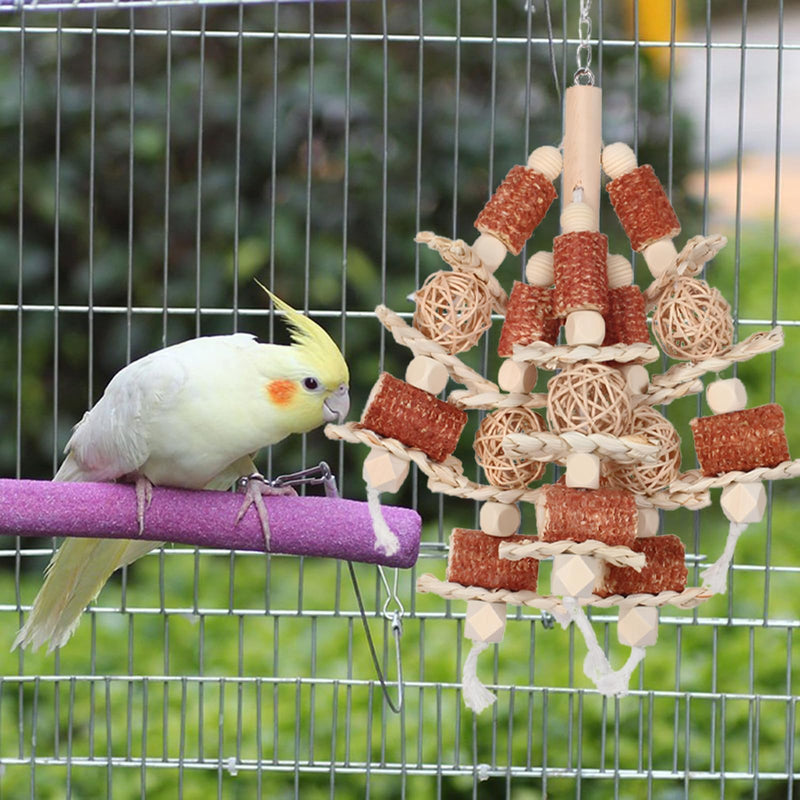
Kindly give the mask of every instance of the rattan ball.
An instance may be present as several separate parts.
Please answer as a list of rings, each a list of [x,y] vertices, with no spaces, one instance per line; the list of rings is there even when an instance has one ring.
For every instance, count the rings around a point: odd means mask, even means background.
[[[639,406],[633,411],[632,424],[628,434],[644,436],[651,444],[656,444],[660,447],[657,462],[649,464],[623,465],[608,461],[607,476],[609,485],[615,488],[624,489],[636,494],[651,494],[668,485],[676,478],[679,472],[681,460],[680,446],[681,440],[674,426],[651,406]]]
[[[467,351],[478,342],[483,333],[491,327],[492,300],[485,282],[475,275],[459,272],[439,271],[429,276],[419,290],[415,293],[416,309],[413,321],[414,327],[430,339],[440,344],[451,354]]]
[[[566,368],[548,381],[547,418],[550,428],[557,433],[576,431],[586,434],[593,433],[606,433],[618,436],[629,431],[631,420],[631,403],[630,394],[622,374],[614,368],[598,363],[583,361]]]
[[[529,433],[546,430],[544,419],[531,409],[519,407],[515,408],[500,409],[486,416],[481,423],[476,433],[473,447],[476,455],[476,463],[483,468],[489,483],[500,488],[523,488],[533,481],[541,477],[545,469],[545,463],[528,459],[513,459],[504,454],[502,444],[504,437],[511,433]]]
[[[699,360],[719,353],[731,345],[733,338],[733,323],[729,305],[719,291],[700,279],[684,277],[676,279],[671,288],[661,296],[653,316],[653,331],[664,352],[675,359],[684,360]]]

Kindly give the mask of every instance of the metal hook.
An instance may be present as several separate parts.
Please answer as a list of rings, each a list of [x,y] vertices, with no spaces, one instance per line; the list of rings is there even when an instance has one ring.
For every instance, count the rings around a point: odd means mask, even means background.
[[[382,615],[389,621],[395,644],[395,656],[397,676],[397,698],[396,703],[389,693],[389,688],[379,662],[377,653],[369,626],[353,563],[348,561],[348,567],[373,664],[379,680],[386,703],[393,713],[399,714],[403,707],[404,701],[404,684],[400,641],[402,634],[402,623],[403,607],[394,591],[389,599],[394,599],[400,609],[393,612],[387,612],[388,599],[384,605]],[[382,568],[378,568],[385,586],[388,586]]]
[[[275,489],[307,485],[323,485],[326,497],[339,498],[336,478],[328,464],[322,460],[317,466],[278,476],[271,480],[257,472],[249,476],[240,478],[237,483],[238,488],[246,489],[247,483],[252,480],[258,480]]]

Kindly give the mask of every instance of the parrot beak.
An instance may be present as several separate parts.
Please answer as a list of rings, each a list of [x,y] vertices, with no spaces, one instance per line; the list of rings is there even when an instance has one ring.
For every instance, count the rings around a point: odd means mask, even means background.
[[[326,423],[335,423],[340,424],[344,421],[349,411],[350,401],[347,384],[342,384],[323,402],[323,418]]]

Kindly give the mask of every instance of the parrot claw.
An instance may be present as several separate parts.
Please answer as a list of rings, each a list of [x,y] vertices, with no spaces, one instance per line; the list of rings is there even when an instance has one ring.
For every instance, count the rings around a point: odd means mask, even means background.
[[[138,532],[140,536],[143,534],[145,522],[145,512],[149,507],[152,501],[152,483],[145,477],[140,475],[136,477],[135,486],[137,505],[137,512]]]
[[[254,505],[258,515],[264,536],[266,552],[270,551],[270,533],[268,513],[262,496],[298,496],[293,486],[272,486],[259,472],[254,474],[240,480],[238,489],[243,491],[245,496],[236,518],[235,524],[239,523],[249,508]]]

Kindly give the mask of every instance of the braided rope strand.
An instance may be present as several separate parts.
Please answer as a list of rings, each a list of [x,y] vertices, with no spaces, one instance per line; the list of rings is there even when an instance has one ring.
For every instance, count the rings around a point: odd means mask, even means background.
[[[623,436],[619,437],[604,433],[591,433],[587,434],[576,431],[568,431],[558,434],[545,432],[511,433],[503,439],[503,448],[505,455],[511,458],[564,462],[570,453],[593,453],[601,457],[613,460],[621,464],[646,464],[655,462],[659,458],[660,449],[658,445],[645,441],[635,436]]]
[[[474,392],[499,392],[499,387],[462,362],[457,356],[449,354],[443,346],[430,340],[419,331],[405,322],[399,315],[384,305],[378,305],[375,310],[376,316],[392,335],[397,343],[407,347],[417,356],[425,355],[443,364],[447,369],[452,378]]]
[[[499,557],[515,561],[525,558],[531,557],[539,560],[562,554],[573,554],[585,556],[596,556],[609,563],[623,567],[631,567],[638,572],[644,567],[646,560],[644,553],[638,553],[625,546],[611,546],[597,540],[591,539],[579,543],[568,540],[552,542],[535,541],[517,542],[508,541],[499,543]]]

